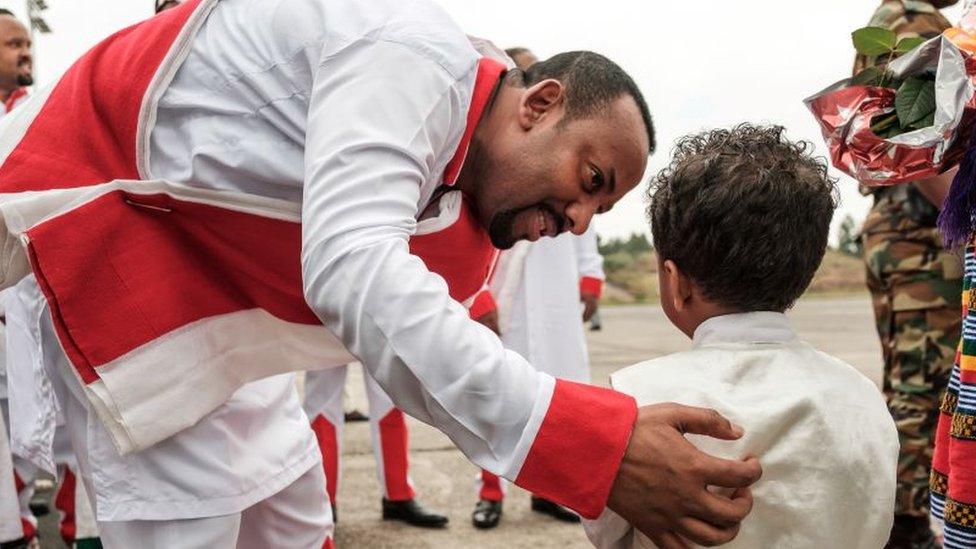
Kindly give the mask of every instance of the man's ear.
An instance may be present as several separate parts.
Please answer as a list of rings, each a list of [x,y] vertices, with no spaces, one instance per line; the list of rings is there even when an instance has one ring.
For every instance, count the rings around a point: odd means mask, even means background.
[[[520,125],[524,130],[529,130],[543,121],[553,116],[562,108],[564,100],[564,87],[560,81],[553,79],[546,79],[528,88],[523,93],[519,105],[519,113],[518,117]]]
[[[691,280],[678,267],[672,260],[666,260],[663,265],[665,276],[665,282],[668,286],[673,303],[672,304],[675,311],[681,312],[685,310],[689,307],[692,295],[693,287]]]

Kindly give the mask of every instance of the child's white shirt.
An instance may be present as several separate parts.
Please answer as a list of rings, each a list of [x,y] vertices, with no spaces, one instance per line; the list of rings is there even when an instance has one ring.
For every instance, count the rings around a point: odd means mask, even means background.
[[[614,373],[610,379],[615,389],[634,396],[640,406],[668,402],[713,408],[745,429],[745,436],[737,441],[724,441],[690,434],[687,438],[701,450],[719,457],[738,459],[752,454],[760,458],[764,477],[752,487],[755,503],[737,538],[725,547],[756,548],[766,547],[878,549],[886,543],[892,526],[899,436],[881,393],[873,383],[849,365],[798,340],[785,315],[773,311],[717,316],[701,324],[694,334],[693,349],[637,364]],[[656,546],[609,509],[599,519],[583,524],[591,541],[601,549]]]

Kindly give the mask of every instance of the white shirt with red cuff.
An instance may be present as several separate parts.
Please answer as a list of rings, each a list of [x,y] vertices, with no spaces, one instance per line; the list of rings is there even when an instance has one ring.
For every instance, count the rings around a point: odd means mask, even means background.
[[[479,75],[497,80],[463,33],[436,4],[423,0],[229,0],[173,9],[211,9],[189,43],[177,72],[158,92],[158,107],[140,128],[150,128],[146,156],[138,161],[145,179],[165,178],[179,185],[287,201],[300,206],[304,298],[323,324],[359,359],[402,410],[444,431],[470,459],[538,494],[594,517],[603,507],[629,438],[637,410],[632,398],[610,391],[563,381],[537,371],[521,356],[504,348],[494,333],[470,320],[464,307],[450,298],[444,281],[428,271],[407,246],[420,214],[440,184],[453,182],[464,156],[465,143],[489,97],[475,95]]]

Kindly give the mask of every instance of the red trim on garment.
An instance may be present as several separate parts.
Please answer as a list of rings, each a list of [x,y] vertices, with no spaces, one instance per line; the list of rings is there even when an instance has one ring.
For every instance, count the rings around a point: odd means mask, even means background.
[[[495,261],[497,251],[492,244],[489,236],[481,226],[467,200],[463,200],[457,220],[448,227],[436,232],[412,236],[408,242],[411,253],[421,258],[430,271],[441,276],[447,283],[450,296],[456,301],[464,302],[476,294],[484,287]]]
[[[946,475],[950,468],[950,464],[948,450],[948,446],[941,444],[935,444],[932,461],[932,468]],[[937,425],[935,441],[946,441],[950,440],[950,435],[952,415],[940,411]]]
[[[201,0],[190,0],[155,17],[117,32],[91,49],[71,67],[59,81],[21,140],[0,168],[0,192],[34,191],[61,188],[75,188],[120,179],[139,179],[136,161],[136,138],[140,111],[150,83],[183,27]]]
[[[16,471],[15,469],[13,473],[15,491],[19,493],[24,490],[25,486],[24,482]]]
[[[598,298],[602,296],[604,281],[601,279],[593,277],[583,276],[580,280],[579,288],[582,295],[591,295]]]
[[[594,520],[602,513],[631,436],[637,412],[636,401],[630,396],[608,389],[557,379],[548,410],[527,457],[516,480],[516,484],[538,496],[571,508],[585,518]]]
[[[469,309],[469,314],[471,318],[476,320],[498,309],[497,304],[493,297],[492,293],[487,288],[478,293]]]
[[[4,104],[5,109],[8,114],[16,105],[21,98],[25,97],[28,93],[26,87],[22,87],[13,91],[8,97]]]
[[[966,370],[960,369],[959,377],[961,382],[967,384],[976,384],[976,370]]]
[[[70,548],[73,544],[76,536],[76,509],[75,511],[77,481],[76,477],[70,469],[65,466],[62,478],[54,501],[55,507],[61,512],[60,531],[63,540]]]
[[[339,456],[337,434],[336,428],[320,413],[311,423],[311,427],[316,437],[320,451],[326,480],[326,490],[329,498],[333,505],[337,505],[337,491],[339,475]]]
[[[301,270],[301,224],[278,220],[177,199],[165,194],[140,195],[115,190],[28,230],[30,256],[36,277],[50,305],[54,323],[65,350],[87,384],[99,378],[95,369],[141,346],[202,318],[259,308],[286,322],[309,325],[321,324],[304,300]]]
[[[948,496],[956,501],[971,505],[976,505],[976,474],[972,474],[976,469],[976,441],[958,438],[950,438],[949,451],[948,450],[950,464],[949,469],[949,475]]]
[[[26,518],[21,517],[21,522],[24,540],[29,541],[34,539],[37,534],[37,529],[35,525]]]
[[[479,493],[479,499],[484,500],[498,502],[503,501],[504,497],[504,492],[501,485],[501,479],[496,475],[486,470],[482,470],[481,475],[482,484]]]
[[[263,309],[281,320],[314,326],[320,322],[304,300],[301,272],[301,225],[183,200],[164,194],[140,195],[115,190],[30,229],[28,250],[34,273],[48,301],[60,342],[86,384],[99,379],[97,368],[179,328],[204,318],[256,308]],[[446,280],[452,297],[462,302],[482,288],[496,252],[471,215],[464,215],[448,230],[412,238],[410,249]]]
[[[20,519],[24,539],[30,541],[35,537],[37,532],[35,523],[34,525],[28,517],[21,516]],[[26,488],[26,484],[15,470],[13,473],[15,490],[17,494],[20,500],[20,493]]]
[[[322,549],[335,549],[334,543],[332,538],[331,537],[326,539],[323,545]]]
[[[454,185],[456,181],[467,154],[474,131],[484,111],[499,80],[506,71],[505,65],[498,61],[488,58],[481,58],[478,63],[476,79],[469,109],[467,114],[466,127],[458,147],[452,158],[446,166],[444,172],[443,183],[447,185]]]
[[[378,422],[383,464],[386,498],[391,501],[407,501],[414,498],[415,494],[408,477],[408,462],[409,444],[408,433],[403,412],[394,408]]]

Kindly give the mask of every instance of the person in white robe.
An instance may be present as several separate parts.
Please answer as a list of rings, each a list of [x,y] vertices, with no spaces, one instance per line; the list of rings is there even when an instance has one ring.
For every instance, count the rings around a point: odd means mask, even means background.
[[[590,381],[589,360],[583,323],[595,313],[604,282],[603,259],[597,248],[597,235],[593,225],[582,235],[566,234],[532,243],[524,242],[503,253],[492,280],[492,289],[498,303],[498,326],[505,347],[525,357],[539,370],[556,377],[586,383]],[[503,512],[503,500],[508,487],[505,480],[487,471],[482,471],[478,480],[479,499],[472,514],[472,523],[479,529],[495,528],[499,523]],[[578,514],[541,497],[533,496],[530,503],[533,510],[567,522],[579,522]]]
[[[582,323],[591,319],[596,312],[604,281],[603,260],[597,248],[597,235],[593,225],[582,235],[564,234],[551,239],[542,239],[534,243],[522,242],[502,254],[492,281],[492,291],[498,298],[498,318],[494,329],[500,333],[505,347],[525,357],[539,370],[560,378],[581,382],[590,382],[588,358]],[[507,485],[504,479],[483,469],[478,479],[479,499],[472,514],[472,523],[479,529],[495,528],[500,522]],[[532,496],[532,509],[566,522],[579,522],[578,515],[559,505],[540,497]],[[527,47],[506,48],[506,53],[520,70],[526,70],[539,60]],[[580,311],[581,301],[583,305],[581,322]]]
[[[817,350],[797,337],[784,313],[806,289],[824,256],[837,191],[822,159],[810,157],[805,146],[785,139],[783,127],[760,127],[744,124],[729,130],[713,130],[679,140],[672,163],[653,180],[650,195],[651,230],[657,257],[661,306],[671,323],[692,340],[692,349],[633,365],[610,376],[613,388],[634,396],[641,405],[663,403],[708,406],[742,426],[747,435],[731,442],[688,436],[697,447],[733,460],[755,455],[763,462],[764,476],[754,487],[754,508],[729,547],[811,549],[828,548],[877,549],[885,545],[892,527],[899,442],[897,431],[878,386],[850,365]],[[650,539],[609,509],[599,519],[584,523],[589,539],[600,549],[653,548],[662,544]],[[669,547],[688,543],[676,534],[665,540]]]
[[[754,487],[755,506],[735,540],[724,547],[747,549],[764,547],[877,549],[885,545],[891,528],[898,441],[894,425],[876,385],[848,364],[818,351],[798,338],[785,315],[774,311],[714,316],[695,329],[691,350],[643,362],[613,373],[611,386],[635,397],[640,405],[671,402],[713,408],[743,427],[747,435],[731,443],[692,435],[691,441],[702,450],[735,460],[752,454],[761,458],[765,475]],[[610,510],[596,521],[586,521],[584,526],[593,544],[602,549],[652,548],[656,546]]]

